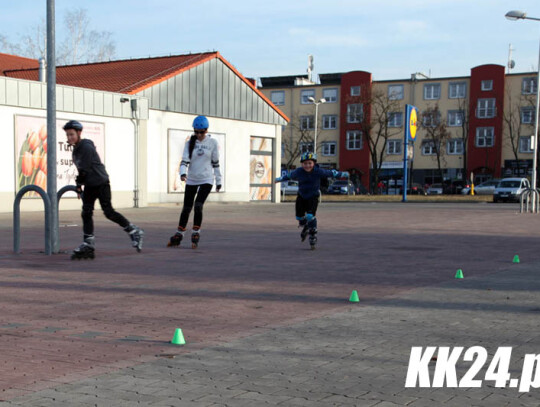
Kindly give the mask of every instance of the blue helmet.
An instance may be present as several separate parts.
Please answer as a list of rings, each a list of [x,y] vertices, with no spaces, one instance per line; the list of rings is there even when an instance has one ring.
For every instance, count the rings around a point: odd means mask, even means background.
[[[309,160],[311,160],[315,162],[317,161],[317,154],[312,152],[306,152],[302,154],[300,160],[302,162]]]
[[[193,122],[193,128],[197,130],[201,130],[208,129],[209,125],[209,123],[208,119],[204,116],[201,115],[196,117]]]

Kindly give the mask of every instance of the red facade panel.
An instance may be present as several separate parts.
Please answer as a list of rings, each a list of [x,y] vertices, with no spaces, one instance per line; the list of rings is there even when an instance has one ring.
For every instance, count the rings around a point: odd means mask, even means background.
[[[469,119],[469,132],[467,162],[467,168],[477,176],[482,174],[500,177],[502,169],[501,159],[502,155],[502,143],[505,73],[504,66],[489,64],[491,65],[482,65],[471,69]],[[483,146],[486,140],[484,136],[489,135],[493,130],[493,146]],[[489,81],[493,81],[489,90]],[[490,107],[495,108],[493,112]]]
[[[371,73],[362,71],[354,71],[343,74],[341,78],[340,101],[340,144],[339,142],[340,153],[339,168],[343,170],[353,170],[361,174],[361,181],[365,188],[369,188],[370,170],[370,157],[368,145],[364,135],[362,138],[362,149],[349,149],[347,141],[347,133],[353,131],[361,131],[362,127],[362,123],[351,123],[348,119],[348,104],[354,104],[361,103],[366,100],[365,95],[371,93],[372,77]],[[370,120],[370,106],[364,104],[363,109],[363,120],[369,122]],[[352,95],[350,89],[354,87],[359,87],[360,95]]]

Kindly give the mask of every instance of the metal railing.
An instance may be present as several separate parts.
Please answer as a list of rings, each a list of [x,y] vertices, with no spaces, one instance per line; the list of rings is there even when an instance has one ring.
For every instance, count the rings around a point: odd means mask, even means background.
[[[52,255],[52,216],[50,199],[46,192],[40,187],[36,185],[27,185],[20,189],[15,198],[13,210],[14,251],[18,255],[20,252],[20,202],[25,194],[31,191],[37,192],[44,202],[45,222],[45,255]],[[74,185],[66,185],[57,192],[57,202],[59,202],[63,195],[67,192],[71,191],[76,192],[77,190]]]
[[[531,188],[527,188],[520,196],[520,213],[539,213],[540,211],[539,205],[540,201],[540,196],[539,191]]]

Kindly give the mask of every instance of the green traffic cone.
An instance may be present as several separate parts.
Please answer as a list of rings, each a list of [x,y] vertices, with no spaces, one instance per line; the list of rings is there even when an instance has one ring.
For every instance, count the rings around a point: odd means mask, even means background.
[[[457,279],[463,279],[464,277],[462,269],[458,269],[456,272],[455,277]]]
[[[520,263],[520,259],[518,255],[516,254],[513,259],[513,263]]]
[[[171,341],[172,344],[179,345],[183,345],[186,343],[181,329],[179,328],[178,327],[175,331],[173,338]]]
[[[352,302],[359,302],[359,298],[358,294],[356,290],[353,290],[350,296],[349,301]]]

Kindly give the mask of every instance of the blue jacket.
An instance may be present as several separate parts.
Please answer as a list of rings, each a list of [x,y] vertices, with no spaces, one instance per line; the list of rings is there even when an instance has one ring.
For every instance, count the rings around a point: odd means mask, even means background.
[[[321,177],[330,177],[335,178],[339,176],[347,176],[347,174],[336,170],[328,170],[316,167],[310,172],[305,171],[301,166],[288,174],[278,179],[280,181],[297,180],[299,184],[299,190],[298,194],[305,199],[310,199],[319,196],[320,184]]]

